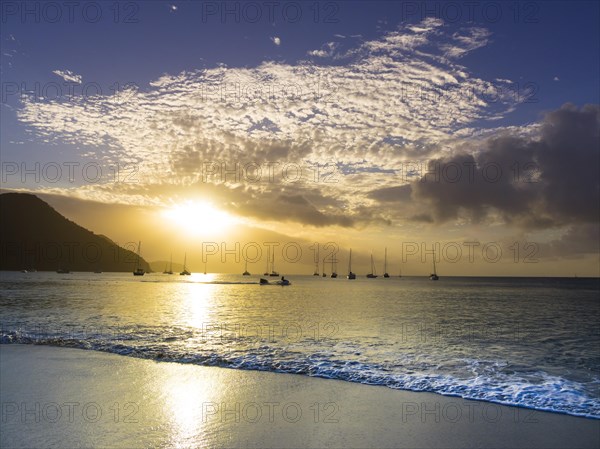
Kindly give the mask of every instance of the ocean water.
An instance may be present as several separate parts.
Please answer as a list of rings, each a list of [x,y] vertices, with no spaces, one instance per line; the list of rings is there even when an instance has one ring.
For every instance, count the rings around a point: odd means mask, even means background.
[[[414,277],[345,280],[304,276],[291,276],[292,287],[258,286],[258,276],[196,274],[189,276],[150,274],[140,277],[119,273],[28,273],[0,272],[0,342],[72,347],[164,361],[300,374],[416,391],[425,391],[600,419],[600,279],[536,278],[442,278],[438,281]]]

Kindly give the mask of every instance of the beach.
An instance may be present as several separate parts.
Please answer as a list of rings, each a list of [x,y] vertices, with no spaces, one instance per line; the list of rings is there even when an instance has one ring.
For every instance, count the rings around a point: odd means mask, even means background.
[[[582,418],[429,393],[394,390],[384,387],[297,375],[199,366],[140,359],[95,351],[34,345],[0,345],[2,413],[1,448],[158,447],[184,448],[189,447],[250,448],[290,447],[327,448],[351,447],[362,448],[467,448],[471,447],[500,448],[594,448],[600,444],[600,420]]]

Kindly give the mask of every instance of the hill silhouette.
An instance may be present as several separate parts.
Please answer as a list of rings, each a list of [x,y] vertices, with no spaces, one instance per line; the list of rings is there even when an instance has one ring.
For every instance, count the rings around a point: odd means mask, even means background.
[[[44,201],[32,194],[16,193],[0,194],[0,270],[11,270],[36,269],[42,271],[54,271],[58,269],[67,269],[73,271],[132,271],[136,268],[137,256],[135,252],[137,243],[127,245],[131,250],[120,247],[105,236],[95,234],[64,217]],[[150,267],[146,260],[140,259],[140,266],[148,271]]]

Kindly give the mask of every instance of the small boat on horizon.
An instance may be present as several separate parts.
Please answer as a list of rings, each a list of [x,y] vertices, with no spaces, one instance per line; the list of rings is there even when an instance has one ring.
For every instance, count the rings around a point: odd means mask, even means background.
[[[349,256],[348,273],[347,278],[348,280],[352,280],[356,279],[356,274],[352,272],[351,268],[352,250],[353,249],[350,249]]]
[[[337,278],[337,270],[334,264],[335,262],[335,258],[333,254],[332,253],[331,260],[331,271],[332,273],[330,277],[333,278]]]
[[[439,280],[439,277],[436,272],[435,255],[435,250],[433,253],[433,272],[434,273],[430,274],[430,280],[436,281]]]
[[[133,273],[134,276],[142,276],[145,274],[145,270],[140,266],[140,259],[141,245],[141,241],[139,241],[138,244],[136,267],[135,271]]]
[[[384,265],[384,273],[383,277],[385,278],[389,278],[390,276],[388,272],[387,271],[387,248],[385,248]]]
[[[172,252],[171,254],[169,268],[167,271],[167,266],[165,266],[165,271],[164,269],[163,274],[173,275],[172,266]]]
[[[274,253],[275,251],[273,249],[273,253],[271,261],[271,274],[270,272],[268,276],[273,277],[278,277],[279,275],[279,274],[274,268]]]
[[[248,264],[247,259],[245,261],[245,271],[241,274],[244,276],[249,276],[251,275],[249,271],[248,273],[248,266],[247,268]]]
[[[371,253],[371,273],[367,274],[366,277],[372,279],[373,279],[378,277],[376,273],[375,266],[373,258],[373,256]]]
[[[183,271],[180,272],[180,275],[187,276],[187,275],[191,275],[191,271],[190,273],[187,269],[186,263],[187,261],[187,253],[185,253],[184,256]]]
[[[267,253],[266,262],[267,260],[266,269],[266,270],[263,275],[265,276],[269,276],[270,260],[270,248],[268,248]]]

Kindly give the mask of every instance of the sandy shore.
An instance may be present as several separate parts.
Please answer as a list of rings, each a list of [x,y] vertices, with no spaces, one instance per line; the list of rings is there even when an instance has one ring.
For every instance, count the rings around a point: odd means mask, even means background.
[[[246,448],[288,447],[333,448],[348,447],[405,448],[539,448],[598,447],[600,443],[600,420],[585,419],[430,394],[396,391],[385,388],[301,376],[156,362],[91,351],[40,346],[0,345],[0,391],[2,406],[0,446],[4,448],[155,447],[186,448],[191,447]]]

